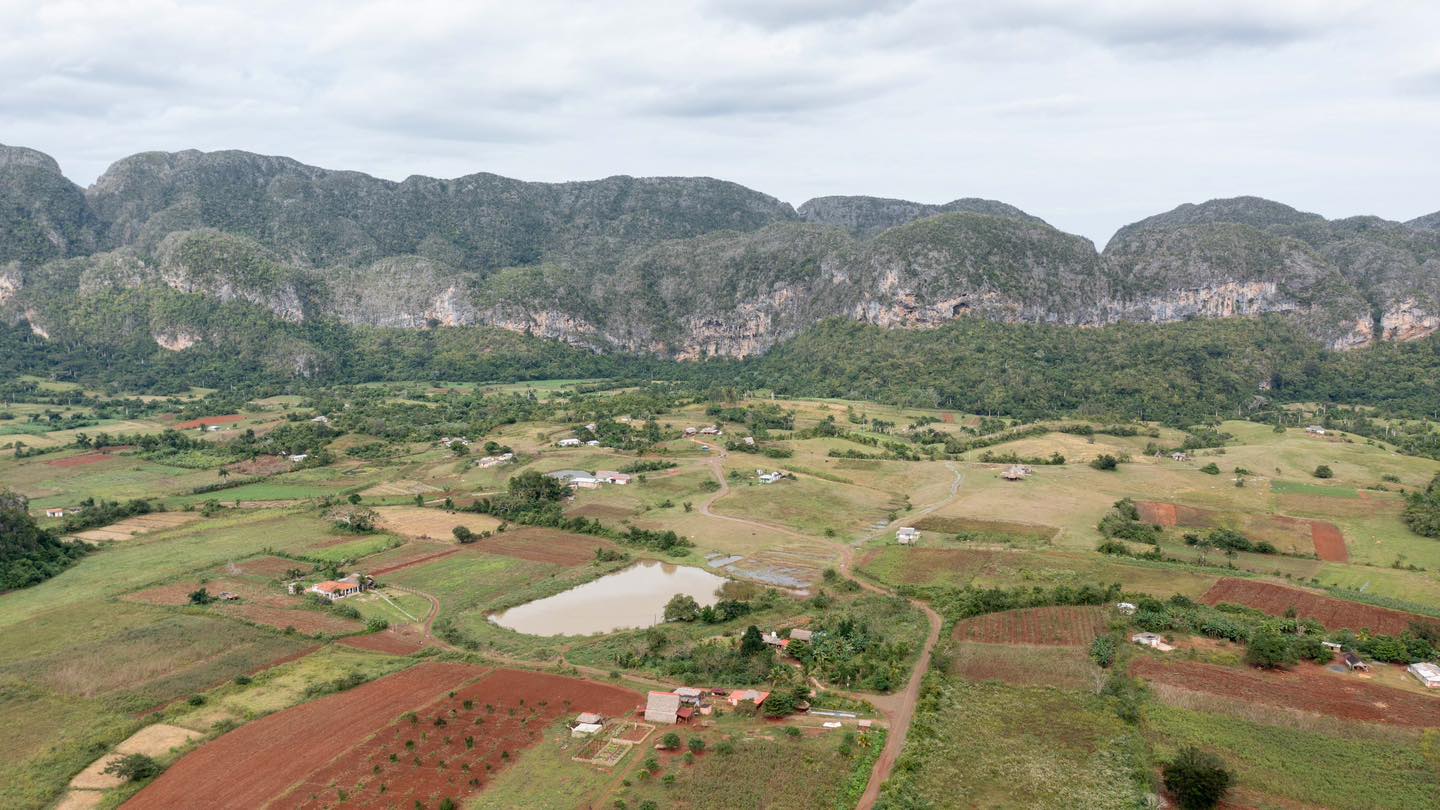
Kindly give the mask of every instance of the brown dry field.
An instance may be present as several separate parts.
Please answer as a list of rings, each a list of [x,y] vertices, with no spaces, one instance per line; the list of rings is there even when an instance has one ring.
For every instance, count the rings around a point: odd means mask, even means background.
[[[297,604],[296,599],[275,589],[266,587],[250,581],[222,577],[207,580],[203,586],[213,597],[224,591],[233,592],[248,602],[283,608]],[[181,606],[189,604],[189,595],[202,587],[198,580],[171,583],[124,595],[122,599],[126,601],[165,606]]]
[[[1291,670],[1267,671],[1226,667],[1195,662],[1167,661],[1151,656],[1142,656],[1131,665],[1131,673],[1148,681],[1181,689],[1217,695],[1237,700],[1306,711],[1347,720],[1417,728],[1440,726],[1440,697],[1396,689],[1367,682],[1352,674],[1330,673],[1317,664],[1302,664]]]
[[[1092,691],[1096,689],[1103,676],[1084,650],[1071,647],[1018,646],[972,642],[961,642],[952,646],[949,672],[971,681],[994,681],[1023,686],[1052,686],[1060,688]]]
[[[339,643],[354,648],[391,655],[405,656],[415,652],[425,647],[424,639],[417,631],[403,632],[393,627],[382,632],[343,638]]]
[[[281,456],[272,456],[266,455],[224,466],[230,473],[246,476],[263,476],[291,470],[292,464],[287,458]]]
[[[193,512],[158,512],[129,518],[108,526],[75,533],[74,537],[91,542],[98,542],[126,540],[138,535],[182,526],[200,519],[201,514]]]
[[[59,468],[67,468],[90,465],[115,460],[109,453],[94,452],[61,459],[48,460],[44,463],[48,466]]]
[[[324,634],[333,636],[354,633],[364,629],[362,622],[311,609],[294,609],[254,603],[220,604],[220,612],[252,623],[271,627],[283,631],[292,626],[299,634],[311,636]]]
[[[454,527],[463,525],[475,533],[494,530],[501,521],[485,515],[445,511],[438,509],[410,506],[386,506],[375,509],[380,516],[380,527],[408,538],[453,541],[452,531]]]
[[[1215,528],[1229,525],[1252,539],[1270,542],[1282,551],[1300,554],[1315,553],[1322,561],[1337,562],[1349,561],[1342,532],[1332,523],[1283,515],[1263,515],[1240,513],[1229,513],[1177,504],[1141,501],[1136,503],[1143,521],[1166,527]]]
[[[1098,606],[1076,607],[1043,607],[988,614],[960,621],[955,626],[952,636],[955,641],[1058,646],[1086,646],[1106,629],[1106,609]]]
[[[930,531],[953,534],[963,532],[982,532],[1030,537],[1043,542],[1050,542],[1059,532],[1058,528],[1044,525],[1000,520],[991,520],[966,517],[929,515],[915,522],[914,527],[923,531]]]
[[[1412,622],[1439,623],[1436,619],[1415,614],[1347,601],[1281,585],[1258,581],[1224,578],[1211,587],[1200,599],[1206,604],[1213,605],[1223,602],[1243,605],[1277,616],[1283,615],[1292,607],[1301,618],[1313,618],[1330,630],[1347,629],[1358,631],[1364,629],[1383,634],[1398,634],[1406,630]]]
[[[448,545],[430,542],[411,542],[397,548],[366,558],[367,574],[377,577],[466,551],[466,547],[453,544]]]
[[[488,670],[460,664],[426,663],[380,680],[274,714],[239,728],[187,755],[129,801],[127,809],[198,807],[217,810],[263,807],[319,807],[342,803],[357,807],[434,805],[446,797],[460,802],[478,791],[515,756],[537,742],[546,727],[562,716],[582,711],[597,711],[610,717],[626,714],[641,701],[639,694],[617,687],[546,674],[507,670]],[[406,711],[416,712],[414,723],[405,718]]]

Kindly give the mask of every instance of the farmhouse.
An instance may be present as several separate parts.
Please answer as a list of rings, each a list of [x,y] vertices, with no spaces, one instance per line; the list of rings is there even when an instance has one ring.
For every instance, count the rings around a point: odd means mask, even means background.
[[[1031,468],[1023,465],[1012,465],[1000,474],[1005,480],[1016,481],[1023,480],[1031,474]]]
[[[790,631],[789,636],[790,640],[795,641],[812,642],[814,633],[810,630],[801,628],[795,628]]]
[[[287,460],[293,463],[299,463],[303,462],[308,458],[308,454],[294,454],[287,456]]]
[[[719,436],[723,434],[719,427],[715,425],[710,425],[699,430],[700,434],[705,435],[712,435]]]
[[[650,691],[647,696],[647,701],[644,716],[646,721],[654,723],[674,724],[678,722],[678,714],[680,707],[680,696],[672,692]]]
[[[1170,454],[1173,461],[1180,462],[1190,461],[1190,457],[1187,453],[1177,451]]]
[[[1131,641],[1142,646],[1146,646],[1161,652],[1168,652],[1176,649],[1171,645],[1167,643],[1159,634],[1145,632],[1132,635]]]
[[[358,594],[361,589],[358,582],[326,581],[312,586],[307,590],[331,601]]]
[[[902,527],[897,530],[896,535],[897,542],[902,545],[912,545],[918,542],[920,538],[920,531],[913,527]]]
[[[697,433],[697,429],[693,427],[686,427],[684,430],[684,434],[687,436],[692,436]]]
[[[1347,652],[1343,656],[1343,661],[1346,667],[1352,671],[1369,671],[1370,668],[1368,664],[1355,654]]]
[[[1124,615],[1134,615],[1138,609],[1135,604],[1127,602],[1120,602],[1115,605],[1117,611]]]
[[[1306,433],[1314,435],[1326,435],[1327,431],[1322,426],[1314,425],[1306,427]]]
[[[626,485],[630,483],[631,476],[627,474],[614,471],[603,471],[596,471],[595,478],[604,483],[619,485]]]
[[[763,484],[769,484],[774,483],[780,480],[784,477],[782,473],[778,471],[772,472],[767,472],[757,469],[756,471],[759,481]]]
[[[738,706],[739,702],[750,701],[757,707],[761,706],[768,697],[770,692],[751,689],[740,689],[732,692],[727,696],[727,700],[732,707]]]
[[[762,641],[767,645],[777,647],[783,650],[788,647],[790,639],[783,639],[775,632],[766,632],[762,634]]]
[[[555,444],[560,447],[578,447],[582,445],[581,439],[571,437],[562,439]]]
[[[51,518],[59,518],[64,517],[66,511],[62,508],[47,508],[45,511],[46,517]]]
[[[585,445],[591,447],[596,447],[600,446],[600,441],[592,439],[585,442]]]
[[[755,447],[755,442],[754,438],[750,436],[743,437],[743,443],[747,446]]]
[[[1440,688],[1440,666],[1427,662],[1410,664],[1406,670],[1415,677],[1423,685],[1428,688]]]
[[[599,486],[599,479],[584,470],[560,470],[546,474],[550,477],[562,481],[573,488],[595,489]]]
[[[329,420],[328,416],[323,415],[319,415],[311,419],[310,422],[314,423],[323,424],[329,424],[330,420]]]

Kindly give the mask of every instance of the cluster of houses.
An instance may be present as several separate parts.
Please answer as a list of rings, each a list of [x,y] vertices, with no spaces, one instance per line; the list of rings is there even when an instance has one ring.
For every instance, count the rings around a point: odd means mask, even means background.
[[[598,447],[600,444],[599,440],[592,439],[587,441],[583,441],[575,437],[567,437],[556,442],[556,446],[564,448],[569,448],[583,446]]]
[[[601,470],[592,474],[582,470],[559,470],[546,474],[551,478],[559,480],[565,483],[573,489],[597,489],[601,484],[628,485],[632,479],[631,475],[617,471]]]
[[[649,691],[643,716],[647,722],[671,725],[690,722],[696,715],[707,716],[712,714],[717,703],[727,703],[734,708],[747,701],[759,708],[768,698],[771,692],[752,689],[739,689],[735,690],[713,689],[707,690],[694,687],[680,687],[670,692]]]
[[[515,456],[513,452],[508,452],[495,456],[487,456],[483,457],[476,462],[477,466],[481,468],[491,468],[514,460]]]

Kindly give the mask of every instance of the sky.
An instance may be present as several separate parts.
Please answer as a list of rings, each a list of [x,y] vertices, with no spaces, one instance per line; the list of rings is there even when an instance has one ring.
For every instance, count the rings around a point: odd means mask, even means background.
[[[87,186],[112,162],[139,151],[241,149],[399,180],[413,174],[450,177],[484,171],[528,180],[557,181],[628,175],[703,175],[732,180],[797,205],[816,195],[865,194],[939,203],[964,196],[1001,199],[1102,245],[1118,226],[1187,202],[1252,193],[1332,217],[1368,214],[1405,220],[1440,209],[1440,3],[1423,0],[971,0],[730,0],[454,2],[230,2],[0,0],[0,143],[33,147],[54,156],[71,179]]]

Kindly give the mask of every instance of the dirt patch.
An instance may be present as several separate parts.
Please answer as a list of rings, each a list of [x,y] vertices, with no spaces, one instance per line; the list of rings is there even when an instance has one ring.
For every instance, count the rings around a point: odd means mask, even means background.
[[[1348,552],[1342,532],[1332,523],[1318,521],[1311,521],[1310,526],[1312,534],[1312,541],[1317,555],[1322,561],[1339,562],[1348,562]]]
[[[1288,671],[1266,671],[1225,667],[1194,662],[1166,662],[1146,655],[1137,659],[1131,668],[1133,674],[1153,683],[1249,702],[1316,713],[1348,720],[1417,728],[1440,726],[1440,701],[1431,696],[1368,683],[1351,674],[1341,675],[1327,672],[1320,665],[1304,664]]]
[[[423,638],[417,633],[405,634],[393,629],[378,633],[344,638],[339,643],[353,648],[386,654],[403,656],[411,654],[425,647]]]
[[[296,632],[308,636],[327,635],[342,635],[354,633],[365,628],[361,622],[316,610],[288,608],[256,603],[225,604],[219,609],[222,613],[252,623],[283,630],[293,627]]]
[[[152,588],[122,596],[122,600],[146,604],[169,606],[181,606],[190,604],[189,595],[202,587],[213,597],[223,592],[234,593],[246,602],[284,608],[295,605],[295,600],[286,594],[251,581],[223,578],[206,580],[203,584],[198,581],[182,581]]]
[[[1178,525],[1175,505],[1163,503],[1142,501],[1135,504],[1143,522],[1168,528],[1172,528]]]
[[[288,459],[282,456],[270,456],[266,455],[228,465],[224,468],[233,474],[245,476],[267,476],[287,471],[291,469],[293,465]]]
[[[1057,528],[1043,525],[1009,521],[950,516],[946,517],[931,515],[922,518],[913,524],[916,529],[950,534],[965,533],[988,533],[1019,536],[1041,542],[1049,542],[1060,532]]]
[[[501,523],[497,519],[484,515],[455,512],[412,506],[378,507],[379,525],[389,531],[413,539],[453,540],[452,530],[457,526],[465,526],[476,534],[486,531],[492,531]]]
[[[956,641],[1057,646],[1086,646],[1106,629],[1105,609],[1100,607],[1082,606],[1078,607],[1045,607],[1001,612],[974,617],[957,623],[952,636]]]
[[[159,512],[129,518],[102,528],[88,530],[77,533],[73,537],[91,542],[121,541],[129,539],[137,535],[166,530],[191,523],[201,519],[201,515],[194,512]]]
[[[476,542],[472,547],[481,552],[538,562],[552,563],[568,567],[583,564],[595,559],[595,548],[601,547],[611,550],[619,550],[618,546],[604,539],[568,533],[556,530],[534,527],[528,527],[502,533]]]
[[[90,465],[115,460],[113,456],[105,453],[94,452],[60,459],[48,460],[44,463],[48,466],[58,468],[69,468]]]
[[[116,776],[102,773],[111,761],[128,754],[143,754],[154,757],[159,757],[203,735],[199,732],[177,726],[165,724],[156,724],[144,728],[116,746],[113,752],[95,761],[70,781],[70,787],[91,790],[103,790],[119,786],[124,781]]]
[[[245,417],[239,414],[230,414],[232,415],[212,416],[195,419],[175,424],[173,428],[177,430],[192,430],[200,428],[201,426],[233,424],[242,421]]]
[[[126,807],[138,810],[178,807],[237,808],[312,808],[349,802],[358,807],[413,807],[417,801],[430,807],[447,797],[459,802],[482,789],[514,756],[538,741],[545,728],[560,717],[586,710],[617,717],[633,709],[640,700],[639,694],[616,687],[551,675],[509,670],[490,671],[459,664],[428,663],[348,691],[274,714],[244,726],[187,755],[133,798]],[[414,723],[403,714],[415,711]]]
[[[1415,614],[1351,602],[1271,583],[1230,578],[1224,578],[1211,587],[1200,599],[1206,604],[1213,605],[1223,602],[1244,605],[1279,617],[1293,608],[1299,617],[1316,619],[1329,630],[1348,629],[1357,631],[1365,629],[1382,634],[1398,634],[1406,630],[1412,622],[1440,623],[1440,620]]]

